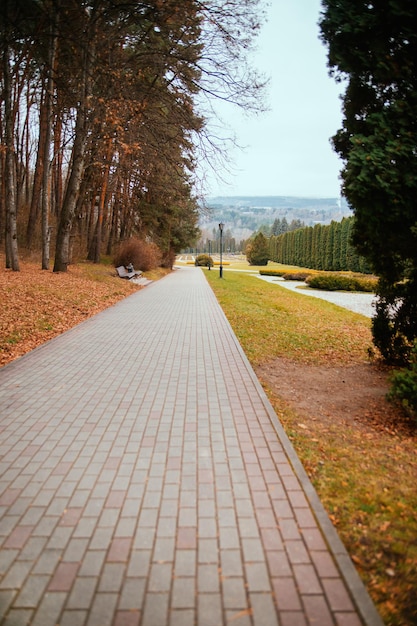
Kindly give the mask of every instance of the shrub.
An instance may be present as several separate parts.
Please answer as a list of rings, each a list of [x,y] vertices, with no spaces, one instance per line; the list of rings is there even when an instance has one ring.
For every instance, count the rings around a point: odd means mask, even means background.
[[[118,251],[115,256],[114,261],[115,268],[122,265],[126,267],[131,263],[136,270],[147,271],[154,269],[160,266],[162,258],[162,254],[160,249],[155,243],[146,241],[138,238],[131,238],[121,244]]]
[[[282,270],[259,270],[259,274],[261,275],[270,276],[276,276],[280,277],[284,275],[285,272]]]
[[[415,418],[417,422],[417,340],[411,352],[410,364],[409,368],[403,369],[396,372],[392,375],[391,380],[392,385],[388,397],[391,401],[398,400],[408,414]]]
[[[380,280],[377,290],[376,313],[372,320],[372,331],[374,343],[381,353],[386,362],[402,366],[409,366],[410,358],[417,332],[417,299],[415,294],[406,296],[414,285],[409,282],[403,281],[394,285],[385,280]]]
[[[376,279],[361,277],[350,275],[334,273],[323,273],[325,272],[308,277],[306,281],[310,287],[330,291],[353,291],[374,292],[376,288]]]
[[[175,250],[171,249],[163,255],[161,262],[161,267],[171,269],[171,271],[173,267],[175,262],[176,255]]]
[[[312,274],[311,272],[287,272],[289,273],[284,273],[283,276],[284,280],[291,280],[300,281],[302,282],[307,280]]]
[[[195,266],[198,266],[213,267],[213,260],[209,255],[203,254],[201,254],[196,257],[195,262]]]

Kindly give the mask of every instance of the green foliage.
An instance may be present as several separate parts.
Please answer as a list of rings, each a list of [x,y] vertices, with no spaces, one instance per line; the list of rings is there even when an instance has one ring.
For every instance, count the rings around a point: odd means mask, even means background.
[[[376,306],[376,315],[373,319],[372,327],[374,342],[387,362],[406,365],[409,361],[412,347],[417,337],[417,277],[394,284],[380,278],[377,289],[378,299]]]
[[[312,274],[309,272],[297,271],[299,272],[288,272],[283,274],[284,281],[285,280],[291,280],[303,282],[307,280]]]
[[[285,274],[285,270],[260,270],[259,273],[260,275],[269,276],[275,276],[280,277],[284,275]]]
[[[257,266],[267,265],[269,260],[269,243],[267,238],[260,231],[248,244],[246,248],[246,253],[247,259],[250,265],[259,265]]]
[[[370,268],[359,255],[351,243],[351,234],[353,229],[354,217],[344,218],[340,223],[332,221],[329,225],[317,224],[313,227],[306,227],[293,231],[289,231],[277,236],[272,236],[269,241],[270,257],[272,261],[320,270],[331,271],[360,271],[364,273],[371,273]]]
[[[306,282],[310,287],[330,291],[351,291],[374,292],[377,285],[376,279],[367,278],[350,275],[346,275],[335,273],[319,273],[307,278]]]
[[[292,272],[285,270],[260,270],[259,273],[260,275],[269,276],[275,276],[284,278],[284,280],[290,280],[305,281],[308,277],[312,275],[313,272],[307,271],[296,271]]]
[[[214,264],[211,256],[205,254],[201,254],[196,257],[195,262],[195,266],[213,267]]]
[[[416,341],[411,352],[410,367],[396,372],[391,377],[392,386],[387,398],[393,401],[399,401],[406,411],[408,413],[417,420],[417,343]]]
[[[398,0],[380,3],[354,3],[350,0],[324,0],[320,26],[323,40],[328,44],[329,66],[335,75],[346,80],[347,85],[343,100],[343,125],[333,138],[334,148],[345,164],[342,173],[343,193],[354,211],[353,243],[360,254],[365,257],[381,280],[377,313],[374,323],[374,342],[390,360],[408,360],[411,345],[417,337],[416,297],[417,275],[417,75],[416,67],[417,49],[417,4],[409,0]]]

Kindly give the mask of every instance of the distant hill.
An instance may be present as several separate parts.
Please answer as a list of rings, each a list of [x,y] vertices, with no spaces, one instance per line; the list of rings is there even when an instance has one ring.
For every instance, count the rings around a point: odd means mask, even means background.
[[[286,196],[218,196],[209,198],[207,202],[209,206],[257,207],[274,208],[297,208],[334,207],[343,203],[347,209],[347,204],[344,198],[333,198]]]
[[[206,199],[206,209],[202,210],[200,221],[200,229],[210,232],[219,228],[217,223],[224,222],[226,229],[231,231],[233,237],[237,239],[244,239],[248,237],[262,225],[271,226],[276,218],[281,220],[285,217],[289,224],[293,220],[299,220],[309,227],[317,223],[328,224],[333,220],[338,221],[352,214],[344,198],[329,198],[282,196],[219,196]]]

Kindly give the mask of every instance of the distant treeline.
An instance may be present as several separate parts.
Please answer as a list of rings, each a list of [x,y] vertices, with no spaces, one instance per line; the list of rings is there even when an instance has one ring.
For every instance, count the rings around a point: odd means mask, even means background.
[[[269,238],[270,260],[279,263],[320,270],[331,271],[350,271],[366,273],[371,273],[371,269],[365,259],[357,253],[356,249],[351,244],[351,236],[355,217],[348,217],[339,222],[332,221],[329,225],[320,224],[289,231]]]

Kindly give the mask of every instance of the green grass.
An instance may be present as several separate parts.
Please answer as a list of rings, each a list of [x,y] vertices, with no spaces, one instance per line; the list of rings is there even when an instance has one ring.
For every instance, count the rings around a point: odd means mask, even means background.
[[[219,279],[218,272],[206,271],[206,275],[233,328],[249,358],[256,364],[281,356],[292,358],[298,361],[328,363],[343,356],[349,361],[367,358],[367,350],[371,344],[370,321],[362,316],[340,308],[326,301],[309,298],[273,284],[268,283],[245,273],[224,271],[224,279]]]

